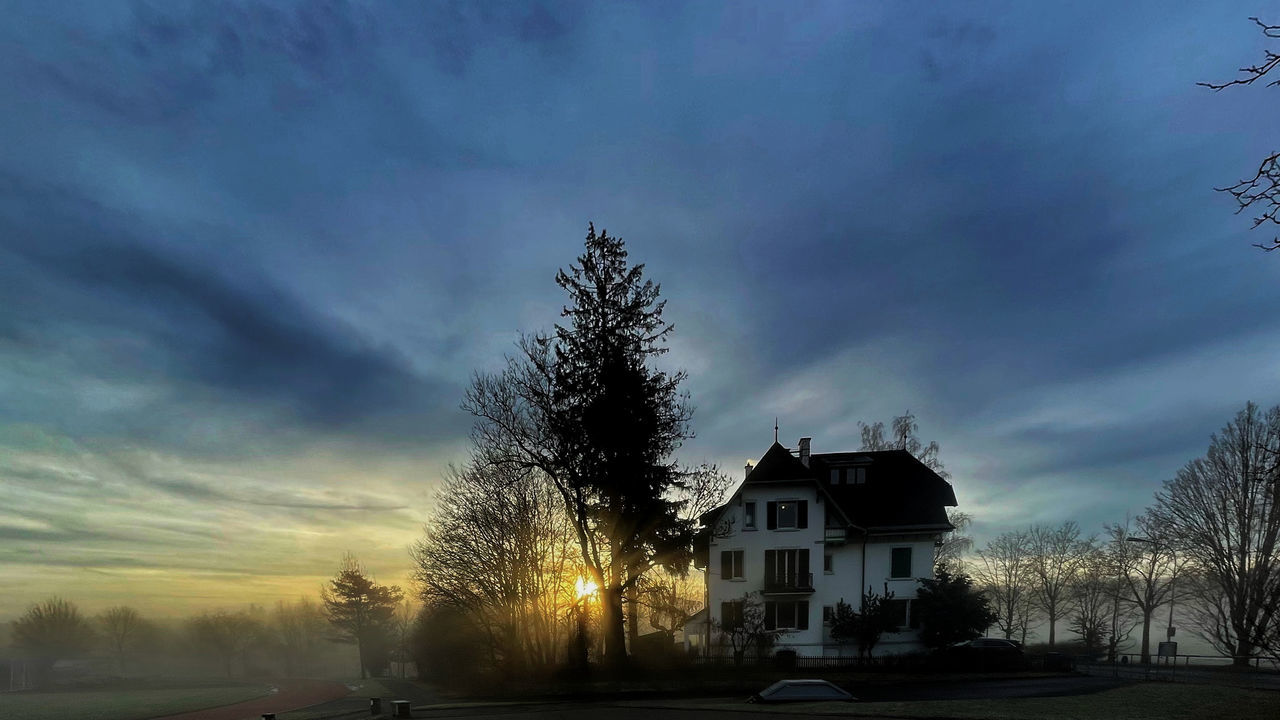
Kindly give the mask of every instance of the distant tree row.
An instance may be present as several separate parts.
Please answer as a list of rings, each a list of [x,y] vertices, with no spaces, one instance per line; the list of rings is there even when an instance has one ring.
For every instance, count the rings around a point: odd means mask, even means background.
[[[1138,627],[1143,662],[1150,657],[1152,624],[1158,610],[1175,602],[1194,623],[1194,631],[1220,652],[1245,665],[1257,652],[1280,656],[1280,436],[1280,406],[1264,412],[1250,402],[1211,442],[1206,455],[1188,463],[1156,494],[1154,504],[1137,517],[1104,527],[1103,538],[1085,537],[1074,522],[1002,533],[977,551],[972,570],[997,610],[996,625],[1005,638],[1026,640],[1028,629],[1042,620],[1048,624],[1048,643],[1054,646],[1058,622],[1064,619],[1089,649],[1105,648],[1113,655]]]
[[[349,555],[335,578],[322,591],[322,603],[302,598],[292,602],[280,601],[270,610],[254,603],[241,610],[212,610],[178,622],[149,620],[131,606],[114,606],[93,617],[84,616],[74,602],[56,596],[34,604],[12,624],[11,639],[30,686],[45,686],[54,682],[54,666],[60,661],[95,661],[99,672],[124,677],[135,673],[214,672],[228,677],[269,673],[296,677],[340,669],[339,644],[357,644],[362,671],[384,672],[393,658],[402,664],[410,661],[407,648],[412,615],[398,588],[377,585]]]

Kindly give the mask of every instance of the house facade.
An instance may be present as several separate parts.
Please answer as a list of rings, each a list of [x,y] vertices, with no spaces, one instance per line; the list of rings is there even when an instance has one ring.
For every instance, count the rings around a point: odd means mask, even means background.
[[[800,656],[836,656],[857,653],[856,647],[839,644],[831,638],[829,620],[841,600],[859,611],[864,590],[895,594],[891,604],[902,631],[884,634],[876,648],[877,654],[918,650],[918,626],[910,610],[920,579],[932,577],[935,545],[950,526],[945,507],[957,505],[951,485],[905,450],[812,454],[810,438],[802,438],[794,452],[776,442],[755,466],[748,465],[745,479],[725,504],[705,515],[698,556],[706,577],[707,609],[685,632],[702,635],[698,644],[712,652],[730,652],[718,644],[719,628],[738,623],[745,594],[762,601],[767,629],[782,631],[773,649],[792,649]]]

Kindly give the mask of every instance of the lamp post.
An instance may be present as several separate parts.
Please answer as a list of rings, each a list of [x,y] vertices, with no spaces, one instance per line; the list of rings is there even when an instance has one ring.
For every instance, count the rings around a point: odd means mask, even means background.
[[[1171,573],[1169,583],[1169,618],[1166,633],[1166,641],[1171,642],[1175,633],[1174,616],[1176,565],[1176,548],[1170,545],[1142,537],[1131,536],[1126,537],[1126,541],[1151,545],[1154,552],[1158,552],[1162,549],[1169,549],[1171,553]],[[1149,663],[1149,649],[1144,648],[1144,653],[1148,656],[1145,660]]]

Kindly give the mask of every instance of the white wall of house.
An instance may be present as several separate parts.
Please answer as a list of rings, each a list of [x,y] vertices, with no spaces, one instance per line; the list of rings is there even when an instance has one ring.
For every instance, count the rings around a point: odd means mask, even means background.
[[[708,581],[709,608],[713,621],[721,622],[721,603],[764,590],[766,550],[809,549],[809,571],[813,576],[813,593],[759,594],[763,601],[808,601],[808,628],[783,634],[775,647],[794,649],[801,656],[856,654],[856,646],[841,647],[832,641],[823,622],[823,606],[835,607],[841,599],[858,609],[862,589],[868,585],[881,594],[887,582],[896,599],[914,599],[919,577],[931,577],[934,535],[903,535],[873,538],[865,547],[866,571],[863,575],[864,546],[861,542],[827,543],[824,517],[830,505],[811,484],[761,485],[741,487],[720,519],[727,531],[710,540]],[[769,530],[765,521],[768,501],[807,501],[807,528]],[[902,632],[884,635],[875,650],[876,654],[905,652],[918,649],[918,632],[906,629]],[[890,578],[893,548],[911,548],[910,578]],[[722,578],[722,551],[742,551],[741,578]],[[755,529],[747,526],[745,504],[755,502]],[[824,571],[824,557],[831,554],[831,571]]]

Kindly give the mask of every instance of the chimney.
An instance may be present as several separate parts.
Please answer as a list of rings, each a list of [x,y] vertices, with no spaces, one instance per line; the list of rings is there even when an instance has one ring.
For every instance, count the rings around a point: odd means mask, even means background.
[[[748,459],[745,464],[744,471],[744,478],[751,473],[754,468],[754,463],[752,460]]]
[[[807,437],[803,437],[799,439],[799,458],[805,467],[809,467],[810,462],[811,444],[811,438]]]

